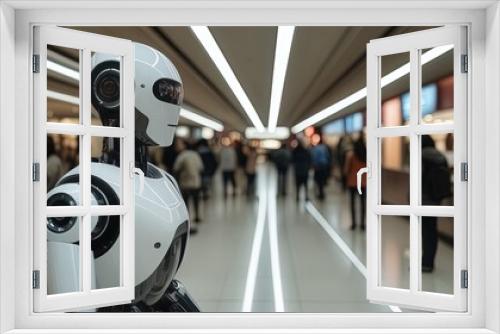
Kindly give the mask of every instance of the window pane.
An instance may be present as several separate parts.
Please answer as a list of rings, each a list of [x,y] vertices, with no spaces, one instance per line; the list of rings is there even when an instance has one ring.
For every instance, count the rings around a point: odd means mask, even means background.
[[[410,83],[409,68],[410,56],[409,52],[389,55],[380,57],[381,67],[381,77],[380,81],[381,93],[381,109],[380,122],[379,126],[399,126],[409,119],[409,105],[403,105],[401,95],[410,91]]]
[[[99,289],[117,287],[121,286],[120,277],[120,258],[121,254],[120,247],[120,224],[121,226],[120,216],[92,216],[91,221],[92,225],[91,240],[91,248],[93,253],[94,265],[92,268],[92,276],[95,280],[96,284],[92,288]]]
[[[121,138],[101,137],[93,136],[91,140],[91,164],[92,180],[91,184],[92,200],[92,205],[119,205],[121,196],[122,184],[121,149]]]
[[[56,122],[77,124],[80,123],[80,111],[79,107],[80,85],[80,50],[57,46],[47,45],[47,121],[52,122]]]
[[[421,50],[421,80],[422,84],[420,97],[421,99],[421,122],[429,124],[448,122],[453,122],[454,98],[453,86],[454,76],[454,52],[452,44],[431,49]]]
[[[410,243],[409,220],[409,216],[380,216],[381,234],[380,256],[381,262],[381,286],[386,287],[409,289],[409,247]]]
[[[120,61],[121,57],[115,55],[97,52],[91,52],[93,68],[92,71],[92,88],[91,92],[92,100],[92,107],[91,124],[117,127],[121,127],[120,98],[121,91],[120,82],[121,71],[120,66]],[[144,88],[142,86],[135,89]]]
[[[421,217],[422,243],[422,267],[421,286],[423,291],[440,293],[453,294],[454,276],[454,252],[453,248],[454,226],[453,218],[449,217]]]
[[[444,134],[424,135],[420,138],[422,147],[421,158],[421,205],[436,205],[453,206],[454,182],[453,184],[454,166],[453,154],[454,144],[454,137],[452,133]]]
[[[385,137],[380,139],[381,151],[380,162],[381,160],[381,195],[380,204],[401,205],[409,205],[410,184],[409,163],[409,137]]]
[[[81,291],[80,272],[80,249],[79,245],[80,239],[80,217],[49,217],[47,220],[47,291],[48,295]]]
[[[80,178],[79,174],[75,169],[79,164],[79,147],[80,137],[72,135],[52,134],[47,134],[47,173],[46,177],[47,183],[47,206],[68,206],[79,205],[81,197],[80,188]]]

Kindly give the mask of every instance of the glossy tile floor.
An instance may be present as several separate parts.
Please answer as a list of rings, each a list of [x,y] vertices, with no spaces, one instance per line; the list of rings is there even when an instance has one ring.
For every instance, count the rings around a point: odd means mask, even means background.
[[[399,312],[400,308],[370,303],[366,300],[365,233],[358,229],[354,231],[349,230],[350,223],[349,198],[335,181],[330,181],[327,199],[323,202],[313,201],[306,204],[303,200],[297,204],[290,176],[288,197],[276,197],[276,174],[271,165],[261,165],[258,172],[258,197],[250,198],[240,194],[223,199],[219,175],[214,180],[213,196],[202,204],[202,219],[198,233],[190,238],[185,259],[176,277],[185,284],[204,312],[276,312]],[[405,218],[391,217],[384,220],[388,227],[384,231],[383,262],[384,280],[390,286],[404,286],[408,281],[409,245],[408,241],[409,225]],[[431,274],[423,274],[423,287],[428,291],[451,292],[453,248],[440,241],[436,258],[436,270]]]

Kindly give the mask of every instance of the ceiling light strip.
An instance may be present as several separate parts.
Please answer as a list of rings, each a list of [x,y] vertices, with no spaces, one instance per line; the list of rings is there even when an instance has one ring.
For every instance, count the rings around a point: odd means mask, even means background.
[[[180,115],[180,117],[187,119],[196,123],[203,126],[208,127],[216,131],[221,132],[225,129],[222,123],[218,121],[207,118],[184,108],[181,108]]]
[[[78,81],[80,80],[80,76],[79,72],[67,67],[52,61],[48,60],[47,61],[47,69],[51,71],[55,72],[59,74],[72,79]]]
[[[191,26],[192,31],[203,46],[210,57],[226,81],[229,87],[233,92],[247,115],[255,127],[262,131],[264,130],[264,126],[251,102],[242,87],[214,38],[206,26]]]
[[[292,127],[292,132],[297,133],[327,118],[357,102],[367,97],[367,88],[365,87],[330,106],[322,110]],[[410,73],[410,63],[407,63],[381,78],[381,88],[386,86],[404,76]],[[452,49],[453,49],[453,45],[446,45],[442,46],[436,47],[428,51],[421,56],[421,64],[423,65],[442,55]]]
[[[202,126],[208,127],[216,131],[221,132],[225,129],[221,122],[207,118],[189,110],[182,108],[180,112],[180,117],[187,119],[196,123]],[[47,98],[56,100],[75,105],[79,105],[79,98],[75,96],[70,95],[53,91],[48,89],[47,94]]]
[[[288,64],[295,28],[294,26],[279,26],[277,34],[275,52],[273,72],[271,96],[270,105],[268,125],[268,131],[272,133],[276,130],[281,103],[284,85]]]

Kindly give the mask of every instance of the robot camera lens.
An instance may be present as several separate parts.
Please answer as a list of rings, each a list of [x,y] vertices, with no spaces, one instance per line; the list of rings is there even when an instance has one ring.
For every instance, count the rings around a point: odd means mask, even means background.
[[[49,230],[55,233],[63,233],[71,229],[74,225],[76,223],[77,217],[52,217],[47,219],[47,226]],[[50,197],[47,201],[47,206],[72,206],[77,205],[75,201],[70,195],[63,193],[56,193]]]
[[[93,85],[93,95],[97,100],[100,105],[110,109],[118,106],[120,101],[120,74],[118,70],[114,68],[107,68],[99,73],[96,78]]]

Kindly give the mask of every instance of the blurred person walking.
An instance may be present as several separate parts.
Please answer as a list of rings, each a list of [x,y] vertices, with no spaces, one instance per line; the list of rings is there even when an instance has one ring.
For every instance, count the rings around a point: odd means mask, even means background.
[[[327,146],[323,142],[322,138],[320,138],[319,143],[311,148],[312,163],[314,171],[314,179],[316,184],[317,192],[317,198],[321,200],[325,200],[325,195],[324,188],[326,184],[329,173],[329,169],[331,168],[331,161],[330,152]]]
[[[363,175],[361,187],[362,191],[362,194],[358,194],[357,189],[357,172],[362,168],[366,167],[366,145],[364,136],[362,132],[354,144],[353,149],[347,152],[344,167],[344,173],[346,176],[346,184],[349,189],[350,195],[351,219],[352,219],[351,230],[356,229],[356,200],[359,196],[360,202],[360,212],[359,210],[360,225],[361,229],[365,231],[366,207],[366,175]]]
[[[349,152],[352,148],[352,139],[348,134],[344,134],[339,140],[337,144],[336,151],[336,158],[337,162],[340,167],[340,175],[342,187],[343,191],[347,189],[347,176],[345,172],[343,167],[345,166],[347,152]]]
[[[251,146],[247,146],[244,150],[246,157],[246,161],[245,170],[247,182],[246,183],[246,196],[250,197],[255,195],[255,185],[256,171],[257,161],[258,155],[255,147]]]
[[[47,136],[47,191],[51,190],[59,180],[64,174],[62,161],[56,152],[54,140],[52,136]]]
[[[309,171],[311,167],[311,154],[306,148],[302,139],[297,139],[297,146],[292,152],[292,162],[294,169],[295,178],[296,196],[296,201],[299,202],[300,198],[300,191],[302,187],[304,188],[305,198],[306,201],[309,201],[308,190],[308,185]]]
[[[428,135],[423,135],[421,139],[422,151],[422,205],[441,205],[442,200],[452,195],[451,186],[451,175],[447,160],[445,155],[436,149],[434,140]],[[438,246],[437,217],[428,217],[424,216],[421,218],[422,232],[422,272],[432,272],[434,269],[434,261]]]
[[[197,146],[197,150],[202,160],[203,164],[203,170],[201,174],[202,182],[201,193],[202,191],[202,198],[205,200],[209,198],[210,190],[211,192],[212,179],[217,169],[218,163],[214,154],[209,146],[207,139],[200,139]]]
[[[291,153],[287,147],[285,142],[282,142],[280,148],[275,151],[272,155],[272,159],[277,169],[278,175],[278,193],[282,196],[286,196],[287,190],[287,180],[288,170],[291,160]]]
[[[178,155],[175,161],[173,168],[178,180],[180,189],[185,202],[189,210],[191,200],[194,207],[194,216],[195,214],[194,222],[197,223],[201,221],[199,209],[199,194],[201,186],[201,174],[203,170],[203,163],[198,153],[193,149],[192,145],[187,144],[182,140],[178,140],[177,143]],[[193,223],[191,226],[191,233],[197,233],[197,227]]]
[[[236,197],[236,186],[235,173],[237,166],[237,154],[235,148],[231,144],[231,140],[227,137],[222,138],[222,143],[223,147],[220,151],[220,168],[222,172],[223,182],[223,186],[224,198],[227,198],[228,192],[228,188],[230,182],[232,186],[232,195]]]

